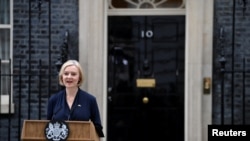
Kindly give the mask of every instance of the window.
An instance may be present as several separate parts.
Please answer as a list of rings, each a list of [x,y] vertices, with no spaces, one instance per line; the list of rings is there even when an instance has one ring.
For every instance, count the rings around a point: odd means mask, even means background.
[[[153,9],[170,8],[184,8],[185,4],[185,0],[142,0],[138,1],[132,0],[109,0],[109,9],[115,9],[119,8],[121,9],[125,8],[134,9]]]
[[[6,113],[13,113],[14,111],[13,97],[11,85],[12,83],[12,75],[11,77],[12,71],[12,32],[13,24],[12,20],[13,14],[12,9],[13,4],[13,0],[0,0],[0,61],[0,112],[1,114]]]
[[[186,0],[108,0],[108,15],[135,15],[141,14],[144,15],[159,15],[163,13],[165,14],[163,15],[185,15]]]

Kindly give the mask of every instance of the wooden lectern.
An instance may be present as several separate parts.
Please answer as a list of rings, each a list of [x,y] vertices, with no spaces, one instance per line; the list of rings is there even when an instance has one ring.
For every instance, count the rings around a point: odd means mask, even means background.
[[[96,131],[93,123],[89,121],[66,121],[66,122],[68,125],[70,131],[68,136],[67,141],[100,141],[100,139]],[[45,138],[44,130],[49,120],[24,120],[22,129],[21,140],[24,141],[46,141],[46,136]]]

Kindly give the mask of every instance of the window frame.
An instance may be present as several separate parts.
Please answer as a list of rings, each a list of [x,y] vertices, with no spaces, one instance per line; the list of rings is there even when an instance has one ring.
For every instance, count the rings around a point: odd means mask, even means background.
[[[10,33],[9,42],[9,54],[10,58],[7,60],[2,59],[1,62],[1,64],[4,64],[9,63],[10,68],[10,75],[11,73],[10,80],[10,86],[9,93],[7,95],[0,92],[0,114],[13,114],[14,112],[13,94],[13,74],[13,64],[12,66],[13,58],[13,0],[9,0],[10,12],[10,19],[9,23],[5,24],[0,24],[0,29],[9,29]],[[1,83],[3,83],[2,81]]]

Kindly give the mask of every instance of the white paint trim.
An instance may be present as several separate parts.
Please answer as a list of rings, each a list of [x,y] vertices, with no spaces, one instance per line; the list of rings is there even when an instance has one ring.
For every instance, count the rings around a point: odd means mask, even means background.
[[[169,9],[150,9],[152,10],[144,9],[113,9],[109,10],[107,14],[110,16],[117,16],[121,15],[125,16],[140,15],[146,16],[153,15],[185,15],[185,9],[179,9],[171,8]]]
[[[107,128],[108,126],[107,121],[108,123],[107,112],[108,114],[107,109],[108,108],[107,105],[108,105],[107,100],[108,99],[107,94],[107,90],[108,92],[107,88],[108,84],[107,83],[107,77],[106,77],[108,73],[107,71],[107,67],[108,49],[107,43],[108,45],[107,39],[108,41],[107,32],[107,21],[108,23],[107,17],[108,13],[107,15],[108,3],[106,2],[104,2],[104,23],[103,27],[104,31],[103,34],[104,45],[104,49],[103,54],[104,52],[103,67],[104,67],[103,70],[103,90],[104,90],[102,94],[103,96],[103,109],[102,107],[103,113],[103,128],[104,126],[103,130],[105,134],[105,138],[102,140],[107,140]]]
[[[10,99],[9,95],[1,95],[1,99],[0,104],[1,102],[0,107],[0,114],[5,114],[12,113],[12,115],[15,111],[14,112],[14,107],[15,107],[13,103],[11,102],[11,104],[9,104],[9,99]],[[12,101],[12,97],[11,100]]]

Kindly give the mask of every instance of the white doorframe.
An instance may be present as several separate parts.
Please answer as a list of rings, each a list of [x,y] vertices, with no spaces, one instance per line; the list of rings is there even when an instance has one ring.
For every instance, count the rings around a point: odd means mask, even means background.
[[[168,10],[142,11],[136,10],[133,12],[132,10],[116,11],[117,10],[109,11],[107,10],[108,4],[108,0],[104,1],[90,0],[79,0],[79,60],[82,65],[85,72],[85,82],[82,88],[96,96],[100,110],[105,133],[106,133],[107,123],[107,93],[107,77],[107,60],[107,17],[109,15],[119,15],[124,14],[131,15],[135,14],[140,15],[153,15],[157,14],[162,15],[178,15],[182,14],[186,15],[186,41],[185,46],[186,50],[185,59],[185,117],[185,141],[207,141],[207,125],[212,123],[212,93],[208,94],[203,94],[203,77],[210,77],[212,80],[212,50],[213,18],[213,0],[186,0],[186,10]],[[101,139],[106,141],[106,138]]]

